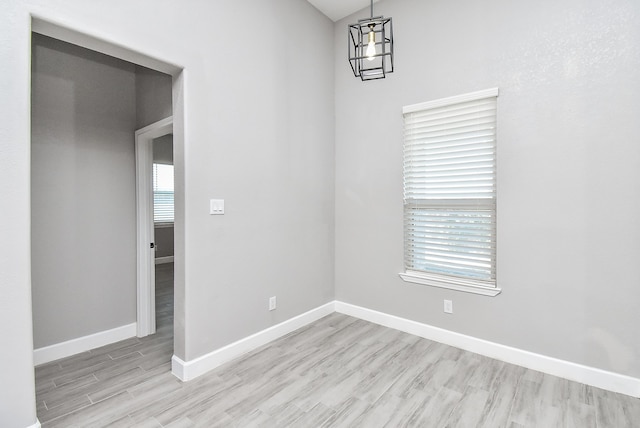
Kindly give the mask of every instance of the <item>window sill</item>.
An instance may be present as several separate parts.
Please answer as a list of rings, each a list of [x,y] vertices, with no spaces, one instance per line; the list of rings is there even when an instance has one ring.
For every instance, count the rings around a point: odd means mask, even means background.
[[[416,272],[409,271],[404,273],[399,273],[399,276],[406,282],[414,283],[459,291],[493,297],[501,293],[501,288],[479,285],[474,285],[469,281],[450,279],[441,279]]]
[[[163,223],[154,223],[154,228],[167,228],[174,227],[174,223],[172,222],[165,222]]]

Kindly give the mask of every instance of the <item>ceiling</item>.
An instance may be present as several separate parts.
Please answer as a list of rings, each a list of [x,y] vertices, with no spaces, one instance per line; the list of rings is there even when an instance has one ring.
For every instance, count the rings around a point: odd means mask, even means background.
[[[370,0],[306,0],[310,3],[333,21],[337,21],[349,15],[362,9],[370,7]],[[374,0],[375,4],[378,0]]]

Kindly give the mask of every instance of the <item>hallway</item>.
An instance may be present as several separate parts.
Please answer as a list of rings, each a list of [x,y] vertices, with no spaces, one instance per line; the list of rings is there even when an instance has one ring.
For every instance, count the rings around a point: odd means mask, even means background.
[[[173,354],[173,263],[156,265],[156,320],[157,330],[155,334],[142,338],[135,337],[109,345],[39,366],[35,368],[37,409],[38,419],[44,426],[48,426],[47,422],[81,411],[85,415],[98,411],[104,411],[102,401],[110,397],[126,395],[127,390],[131,391],[148,381],[164,374],[173,377],[171,373],[171,358]]]

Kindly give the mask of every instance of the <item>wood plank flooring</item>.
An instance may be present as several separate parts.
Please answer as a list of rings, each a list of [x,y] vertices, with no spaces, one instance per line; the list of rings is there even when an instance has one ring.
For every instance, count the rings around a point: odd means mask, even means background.
[[[640,400],[529,370],[336,313],[319,320],[190,382],[182,383],[169,372],[172,352],[172,265],[157,265],[158,334],[142,339],[134,338],[37,367],[36,380],[39,419],[45,427],[366,427],[609,427],[613,428],[640,427]]]

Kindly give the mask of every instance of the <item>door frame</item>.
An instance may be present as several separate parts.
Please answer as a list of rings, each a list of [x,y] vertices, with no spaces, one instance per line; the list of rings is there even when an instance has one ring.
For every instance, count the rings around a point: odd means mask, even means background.
[[[137,240],[137,337],[143,337],[155,333],[156,329],[155,302],[155,243],[154,236],[152,175],[153,155],[153,139],[173,133],[173,115],[135,131],[136,175]]]

